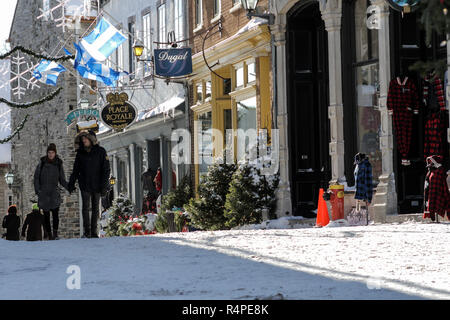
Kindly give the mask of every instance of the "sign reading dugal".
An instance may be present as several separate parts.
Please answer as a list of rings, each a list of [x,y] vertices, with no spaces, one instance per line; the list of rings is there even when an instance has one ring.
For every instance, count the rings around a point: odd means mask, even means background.
[[[126,93],[122,92],[123,93],[109,93],[106,98],[108,103],[102,110],[101,115],[102,120],[105,125],[110,128],[116,131],[122,131],[134,122],[137,116],[137,111],[135,107],[128,101],[129,97]]]
[[[192,52],[191,48],[174,48],[170,49],[154,49],[155,65],[155,73],[160,76],[165,77],[180,77],[188,75],[192,73]]]

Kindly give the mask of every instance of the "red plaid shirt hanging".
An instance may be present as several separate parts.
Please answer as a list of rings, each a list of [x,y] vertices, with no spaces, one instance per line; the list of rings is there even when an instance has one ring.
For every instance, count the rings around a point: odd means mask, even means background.
[[[445,113],[439,112],[435,112],[429,114],[425,124],[424,147],[424,157],[425,159],[433,155],[439,155],[444,156],[445,150],[445,146],[448,142],[447,141],[448,115]]]
[[[419,109],[419,101],[417,89],[413,82],[407,77],[402,81],[398,76],[394,79],[390,81],[387,103],[387,106],[389,114],[393,115],[394,128],[395,132],[398,149],[402,157],[402,160],[406,160],[408,156],[410,147],[412,131],[412,119],[413,113],[418,115]]]
[[[432,76],[427,76],[424,80],[423,91],[423,95],[424,103],[427,104],[428,97],[430,89],[432,89],[431,83],[433,85],[438,103],[441,110],[446,110],[445,94],[443,81],[439,78],[435,77],[437,78],[432,79]]]
[[[435,214],[439,214],[444,218],[446,213],[449,220],[450,218],[449,214],[450,208],[450,194],[447,183],[447,174],[443,165],[442,164],[443,158],[440,156],[427,157],[428,172],[426,176],[424,188],[424,209],[425,207],[423,218],[432,218],[434,221]]]

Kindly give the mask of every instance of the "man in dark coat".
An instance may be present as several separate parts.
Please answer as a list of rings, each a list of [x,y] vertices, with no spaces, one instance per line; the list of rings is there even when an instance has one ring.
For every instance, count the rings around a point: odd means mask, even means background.
[[[34,178],[34,185],[35,191],[38,197],[38,207],[44,211],[46,233],[48,234],[49,240],[58,239],[59,215],[59,209],[61,202],[61,196],[58,184],[61,184],[64,188],[68,190],[68,184],[65,177],[63,166],[63,162],[57,155],[56,145],[52,143],[47,147],[47,155],[41,158],[40,162],[35,171]],[[50,212],[52,213],[53,223],[53,234],[50,222]]]
[[[97,224],[99,213],[100,196],[106,196],[110,186],[109,180],[110,174],[110,163],[105,149],[99,146],[94,131],[82,131],[75,137],[75,146],[77,152],[72,174],[69,183],[69,192],[73,192],[75,188],[75,182],[78,180],[82,198],[82,210],[84,233],[83,237],[88,238],[93,237],[98,238]],[[89,205],[92,209],[92,214],[91,219],[89,219]]]
[[[4,217],[2,224],[2,227],[7,229],[6,238],[6,240],[15,241],[19,241],[20,239],[19,229],[20,227],[20,218],[17,214],[17,207],[15,205],[8,207],[8,215]]]
[[[22,237],[26,237],[26,241],[42,241],[43,239],[42,234],[43,229],[45,235],[46,231],[44,227],[45,223],[44,216],[40,212],[40,208],[39,210],[38,204],[33,204],[32,212],[27,215],[22,228]]]

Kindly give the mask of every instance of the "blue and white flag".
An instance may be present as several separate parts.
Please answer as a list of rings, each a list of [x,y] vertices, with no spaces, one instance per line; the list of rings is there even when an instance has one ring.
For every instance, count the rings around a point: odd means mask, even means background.
[[[127,38],[127,37],[117,30],[113,25],[103,18],[102,18],[93,31],[87,36],[81,40],[81,44],[91,56],[96,60],[101,62],[106,60]]]
[[[108,86],[116,86],[116,81],[122,76],[129,75],[125,72],[120,72],[106,66],[92,58],[88,52],[80,45],[74,44],[77,51],[76,56],[74,63],[74,67],[80,74],[84,78],[102,82],[103,83]]]
[[[33,74],[34,78],[44,83],[49,85],[56,86],[58,77],[61,73],[66,71],[65,67],[53,61],[42,60],[38,66],[34,69]]]

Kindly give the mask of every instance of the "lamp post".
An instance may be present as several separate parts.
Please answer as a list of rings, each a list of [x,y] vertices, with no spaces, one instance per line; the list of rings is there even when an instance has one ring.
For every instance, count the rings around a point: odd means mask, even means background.
[[[256,13],[259,0],[241,0],[241,3],[244,9],[247,10],[247,16],[250,20],[253,17],[257,17],[262,18],[268,20],[268,25],[273,25],[275,21],[275,17],[274,14],[270,13],[266,13],[262,14]]]
[[[110,185],[113,186],[116,184],[116,178],[113,176],[111,176],[110,179]]]
[[[10,190],[14,182],[14,174],[10,172],[5,175],[5,179],[7,186],[8,184],[8,186]]]

